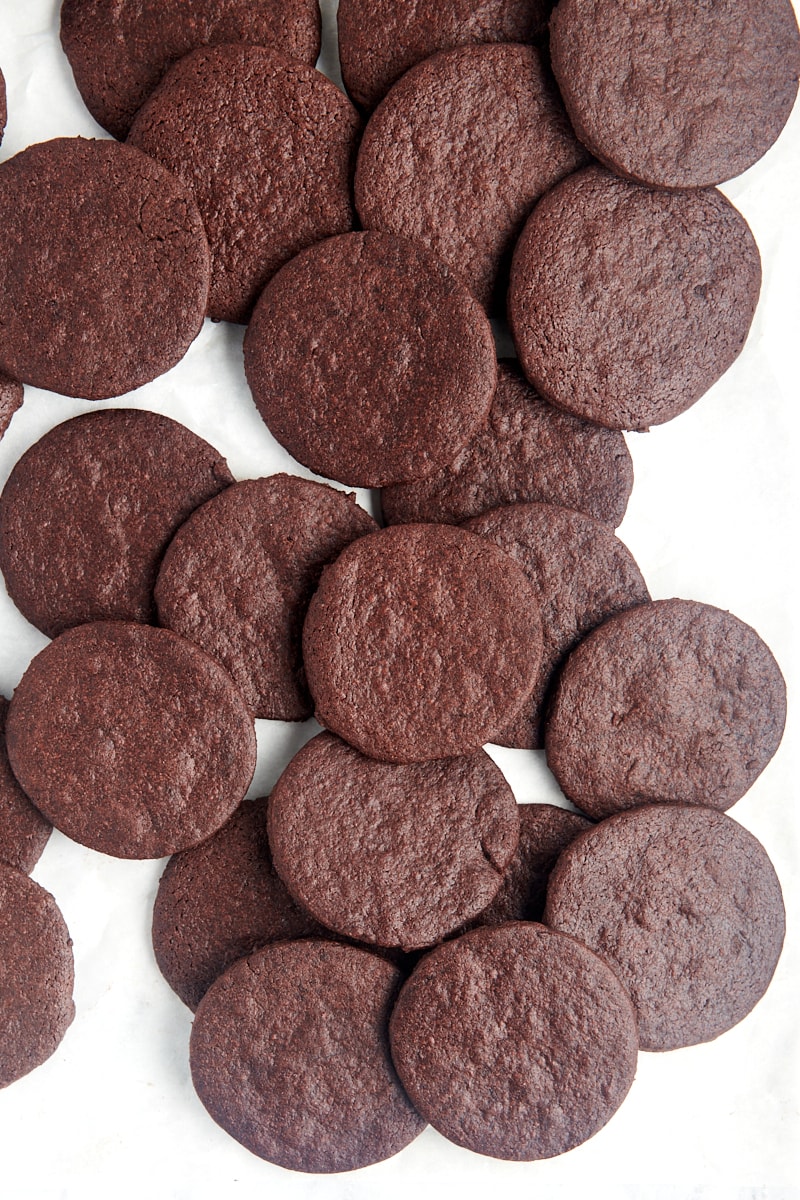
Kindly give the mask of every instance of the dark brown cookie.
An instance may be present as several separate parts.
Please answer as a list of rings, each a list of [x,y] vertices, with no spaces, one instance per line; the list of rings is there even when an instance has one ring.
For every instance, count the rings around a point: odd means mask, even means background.
[[[192,644],[170,631],[120,622],[102,622],[69,629],[34,658],[13,695],[7,722],[8,753],[15,775],[38,808],[66,835],[96,850],[122,858],[158,858],[197,844],[221,826],[241,802],[253,775],[256,753],[254,726],[243,699],[224,669]]]
[[[555,87],[536,48],[516,45],[481,45],[447,51],[417,65],[398,82],[370,120],[360,148],[355,179],[356,206],[364,228],[380,229],[422,241],[453,269],[485,307],[491,307],[502,287],[501,278],[514,244],[535,201],[550,187],[589,158],[575,139]]]
[[[747,791],[774,754],[780,742],[786,717],[785,681],[772,654],[753,629],[729,613],[697,602],[676,599],[660,601],[614,616],[589,635],[569,657],[560,677],[546,726],[547,761],[567,797],[595,819],[649,802],[662,801],[727,809]]]
[[[214,1120],[254,1154],[293,1170],[322,1173],[352,1170],[390,1157],[410,1143],[425,1127],[403,1092],[391,1061],[387,1027],[390,1011],[402,978],[400,972],[378,956],[350,946],[322,941],[308,940],[271,945],[230,968],[206,993],[193,1024],[190,1047],[192,1078],[200,1098]]]
[[[636,1021],[631,1002],[613,972],[582,944],[537,924],[517,922],[473,931],[426,954],[401,991],[390,1022],[392,1054],[398,1073],[415,1107],[440,1132],[460,1146],[498,1158],[528,1161],[558,1155],[587,1140],[611,1119],[633,1082],[637,1058]]]
[[[632,997],[638,1018],[640,1045],[643,1050],[667,1050],[712,1040],[744,1018],[765,992],[775,970],[784,939],[785,917],[780,885],[766,851],[752,835],[724,814],[702,808],[656,805],[613,816],[579,837],[562,855],[550,879],[545,917],[547,924],[581,940],[609,964]]]
[[[678,188],[705,187],[732,178],[757,161],[775,141],[789,116],[797,91],[800,62],[800,36],[790,0],[739,0],[735,3],[686,3],[680,0],[560,0],[551,19],[552,63],[568,110],[581,140],[615,172],[655,186]]]
[[[29,873],[38,860],[49,838],[52,826],[33,805],[20,787],[11,769],[6,748],[5,730],[8,701],[0,695],[0,861]]]
[[[558,410],[539,398],[511,363],[499,363],[497,389],[488,418],[452,462],[417,481],[385,487],[381,496],[384,519],[390,524],[428,522],[456,524],[499,505],[529,502],[556,504],[582,511],[614,527],[622,521],[633,484],[633,466],[622,433],[606,430]]]
[[[0,1088],[7,1086],[39,1066],[55,1052],[74,1016],[72,944],[62,915],[51,895],[21,871],[0,862],[0,958],[2,982],[0,989]]]
[[[525,803],[518,806],[520,826],[519,844],[516,851],[505,871],[501,886],[495,898],[473,924],[477,926],[501,924],[510,921],[541,921],[544,910],[548,879],[559,856],[578,834],[592,827],[592,823],[581,815],[547,803]]]
[[[161,558],[174,533],[192,511],[234,481],[220,453],[179,423],[159,414],[137,410],[111,409],[80,416],[55,427],[25,453],[13,470],[0,499],[0,564],[10,596],[27,619],[51,637],[76,624],[101,619],[155,621],[153,590]]]
[[[200,215],[191,193],[162,166],[133,148],[110,141],[63,138],[30,147],[0,166],[0,226],[3,230],[3,253],[0,264],[0,366],[17,380],[68,395],[93,400],[119,395],[147,383],[179,362],[201,328],[207,302],[210,273],[209,247]]]
[[[658,191],[620,180],[599,167],[590,167],[557,185],[536,207],[515,250],[508,304],[509,318],[523,371],[544,397],[563,409],[609,428],[642,430],[673,418],[696,402],[736,359],[747,337],[760,292],[761,270],[758,248],[744,219],[718,190],[676,193]]]
[[[424,0],[410,4],[405,0],[339,0],[337,15],[339,52],[343,79],[349,93],[358,105],[366,109],[374,108],[400,76],[417,63],[437,52],[475,43],[526,43],[545,36],[553,0],[488,0],[476,5],[475,0]]]
[[[412,762],[471,753],[505,729],[532,693],[541,654],[541,635],[531,586],[518,564],[485,539],[451,526],[411,525],[386,529],[352,543],[324,573],[308,612],[302,641],[308,682],[320,722],[368,756],[391,762]]]
[[[159,969],[174,991],[194,1011],[213,982],[235,962],[271,942],[327,933],[312,917],[296,905],[273,868],[267,834],[267,800],[244,801],[230,819],[208,840],[171,858],[161,878],[153,911],[152,942]]]
[[[321,734],[303,747],[282,774],[273,791],[268,818],[269,837],[276,870],[296,899],[326,926],[357,940],[412,951],[435,943],[486,908],[496,894],[518,842],[519,822],[514,795],[501,772],[485,753],[424,763],[390,764],[370,760],[332,734]]]
[[[324,566],[335,558],[349,542],[378,528],[370,516],[354,502],[354,498],[321,484],[286,474],[234,484],[194,513],[173,538],[162,563],[154,592],[160,623],[196,643],[229,670],[256,717],[287,720],[303,720],[311,716],[314,708],[306,686],[301,651],[302,627],[308,605]]]
[[[200,46],[240,42],[270,47],[313,67],[320,49],[320,14],[317,0],[192,0],[190,5],[180,0],[63,0],[61,11],[61,43],[71,65],[79,91],[95,119],[118,139],[125,139],[135,115],[172,64]]]
[[[24,398],[24,390],[22,385],[0,371],[0,439],[4,435],[14,414],[20,407]]]
[[[491,326],[480,308],[449,271],[422,247],[383,233],[360,233],[329,240],[304,252],[279,272],[262,294],[245,338],[245,370],[258,410],[276,439],[309,469],[353,486],[376,487],[425,475],[452,459],[486,417],[496,386],[496,361]]]
[[[513,722],[494,739],[501,745],[520,748],[540,748],[544,743],[543,721],[548,693],[568,654],[587,633],[617,612],[645,603],[651,598],[638,566],[625,545],[617,539],[607,525],[569,509],[539,504],[520,504],[495,509],[465,523],[464,528],[493,541],[519,564],[529,579],[534,594],[543,634],[542,658],[535,691]]]
[[[304,248],[324,238],[349,231],[355,220],[350,189],[361,122],[355,109],[334,84],[312,68],[264,48],[239,44],[197,50],[173,66],[136,116],[128,141],[159,161],[191,188],[202,215],[211,249],[211,283],[207,313],[214,319],[246,322],[263,287],[279,267]]]

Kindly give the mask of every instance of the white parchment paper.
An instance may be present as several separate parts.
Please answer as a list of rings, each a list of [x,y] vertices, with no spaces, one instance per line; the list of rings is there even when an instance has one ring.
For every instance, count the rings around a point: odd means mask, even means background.
[[[692,410],[648,434],[628,435],[637,479],[621,535],[636,557],[655,598],[681,595],[727,608],[756,628],[772,648],[788,679],[790,704],[787,734],[776,758],[731,814],[763,841],[784,885],[788,917],[787,943],[770,991],[747,1020],[712,1044],[662,1055],[642,1054],[630,1098],[594,1139],[559,1159],[534,1165],[487,1160],[454,1147],[430,1129],[398,1158],[354,1174],[329,1178],[294,1175],[254,1158],[213,1124],[190,1087],[187,1053],[191,1016],[158,974],[149,942],[151,907],[163,863],[118,861],[87,850],[55,832],[33,876],[56,895],[75,941],[77,1017],[56,1054],[42,1068],[0,1093],[0,1196],[70,1197],[288,1197],[312,1200],[496,1195],[514,1198],[603,1197],[710,1200],[800,1197],[800,838],[797,604],[800,423],[800,109],[796,111],[778,143],[759,164],[723,189],[750,222],[762,252],[765,284],[749,343],[733,368]],[[255,411],[242,373],[241,329],[208,323],[183,361],[164,377],[112,404],[154,409],[181,421],[224,452],[237,479],[287,470],[308,475],[275,443]],[[59,135],[105,136],[85,110],[58,42],[58,0],[0,0],[0,61],[8,86],[9,121],[0,156],[4,161],[30,143]],[[27,387],[25,401],[0,445],[0,486],[21,454],[50,427],[94,406]],[[29,661],[47,641],[18,614],[0,585],[0,689],[9,696]],[[257,722],[260,756],[251,795],[266,793],[288,760],[317,727]],[[540,753],[491,749],[521,801],[561,800]],[[323,2],[326,41],[321,66],[335,79],[335,2]]]

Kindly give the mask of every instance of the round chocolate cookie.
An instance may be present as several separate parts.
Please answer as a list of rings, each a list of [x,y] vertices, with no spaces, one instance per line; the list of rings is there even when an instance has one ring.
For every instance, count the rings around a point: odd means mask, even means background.
[[[589,158],[572,132],[556,88],[545,67],[540,52],[529,46],[495,44],[466,47],[438,54],[417,65],[398,82],[370,120],[360,148],[355,179],[356,206],[364,228],[380,229],[422,241],[453,269],[485,307],[492,307],[502,289],[506,261],[533,205],[543,193]]]
[[[536,207],[515,250],[508,304],[509,318],[523,371],[544,397],[565,410],[609,428],[641,430],[665,422],[690,407],[726,371],[742,350],[757,304],[761,281],[760,253],[745,220],[719,191],[671,193],[645,188],[614,177],[601,167],[590,167],[557,185]]]
[[[537,924],[516,922],[494,927],[475,929],[425,955],[401,991],[390,1022],[391,1049],[397,1071],[415,1107],[438,1131],[458,1145],[497,1158],[525,1161],[552,1157],[585,1141],[605,1125],[625,1098],[635,1075],[638,1048],[635,1016],[630,1000],[614,974],[599,958],[580,943]]]
[[[621,432],[607,430],[564,413],[539,398],[511,363],[498,363],[497,391],[487,419],[453,461],[419,481],[385,487],[381,497],[383,516],[388,524],[427,522],[456,524],[499,505],[529,502],[556,504],[582,511],[614,527],[622,521],[633,484],[633,469],[630,455]]]
[[[304,626],[303,646],[307,677],[319,721],[368,756],[391,762],[415,762],[470,753],[494,738],[507,726],[532,693],[541,656],[541,631],[532,589],[520,566],[487,540],[451,526],[413,525],[388,528],[351,544],[323,574]]]
[[[4,435],[14,414],[21,406],[24,396],[23,386],[0,371],[0,439]]]
[[[312,716],[313,706],[305,682],[301,650],[302,627],[307,607],[325,564],[333,560],[349,542],[378,528],[372,518],[354,502],[355,498],[318,483],[284,474],[235,484],[196,511],[174,536],[162,563],[154,592],[160,623],[196,643],[229,670],[255,717],[299,721]]]
[[[156,618],[153,591],[160,561],[173,534],[193,510],[234,481],[220,452],[178,423],[154,412],[111,409],[80,416],[53,428],[18,460],[0,498],[0,564],[9,594],[24,616],[51,638],[72,625],[105,619],[151,622]]]
[[[61,11],[61,43],[71,65],[79,91],[95,119],[118,139],[125,139],[135,115],[172,64],[200,46],[240,42],[266,46],[313,66],[320,50],[320,14],[317,0],[192,0],[188,6],[185,0],[63,0]]]
[[[155,957],[163,976],[186,1005],[195,1010],[207,989],[236,961],[273,941],[328,934],[315,920],[296,905],[273,868],[267,834],[267,799],[244,801],[230,819],[210,839],[171,858],[160,880],[153,912],[152,938]]]
[[[562,851],[583,831],[592,827],[592,823],[581,815],[547,803],[527,803],[518,805],[520,830],[517,850],[506,868],[500,888],[495,898],[473,924],[477,926],[496,925],[511,921],[540,921],[544,911],[548,880],[551,872]]]
[[[0,1088],[7,1086],[39,1066],[55,1052],[74,1016],[72,943],[62,915],[52,896],[24,873],[0,862]]]
[[[579,939],[608,963],[632,998],[637,1014],[641,1049],[668,1050],[712,1040],[744,1018],[766,991],[780,955],[785,931],[785,916],[780,884],[764,848],[748,831],[721,813],[709,809],[656,805],[616,815],[583,834],[564,851],[550,879],[545,917],[547,924]]]
[[[6,748],[5,728],[8,706],[8,701],[0,695],[0,861],[29,873],[38,860],[49,838],[52,826],[33,805],[20,787],[11,769]]]
[[[400,76],[417,63],[437,52],[475,43],[524,43],[545,36],[553,0],[484,0],[478,5],[472,0],[421,0],[412,4],[405,0],[339,0],[337,16],[339,53],[343,79],[348,92],[358,105],[366,109],[374,108]]]
[[[569,113],[581,141],[616,173],[656,186],[676,188],[704,187],[735,177],[759,159],[777,138],[791,111],[797,91],[800,62],[800,36],[790,0],[738,0],[734,3],[688,3],[678,0],[561,0],[551,18],[551,60]]]
[[[30,147],[0,166],[0,226],[3,230],[3,254],[0,260],[0,366],[18,381],[95,401],[125,393],[152,380],[179,362],[201,328],[207,302],[210,272],[209,247],[200,214],[190,192],[162,166],[133,148],[110,141],[63,138]]]
[[[192,644],[170,631],[119,622],[102,622],[69,629],[34,658],[13,695],[7,722],[8,753],[15,776],[36,805],[59,830],[84,845],[121,858],[158,858],[195,845],[217,830],[238,806],[252,779],[256,755],[254,726],[243,699],[224,669]]]
[[[425,1127],[402,1090],[390,1057],[387,1023],[402,977],[395,967],[367,951],[331,942],[308,940],[274,944],[232,966],[208,991],[198,1009],[190,1040],[191,1073],[198,1095],[214,1120],[255,1155],[293,1170],[324,1173],[352,1170],[391,1157],[412,1141]]]
[[[314,471],[353,486],[375,487],[423,476],[452,459],[487,416],[496,385],[496,356],[491,328],[483,312],[450,271],[423,248],[385,233],[357,233],[324,242],[304,252],[280,271],[262,294],[244,340],[245,368],[257,408],[273,435],[295,458]]]
[[[581,809],[596,819],[649,802],[663,801],[728,809],[747,791],[774,754],[782,737],[786,714],[786,687],[772,653],[753,629],[729,613],[697,602],[674,599],[658,601],[611,618],[588,636],[569,657],[558,682],[546,726],[547,761],[564,793]]]
[[[296,899],[326,926],[359,941],[412,950],[432,945],[483,910],[496,894],[518,842],[519,822],[514,795],[501,772],[485,753],[424,763],[388,764],[369,759],[333,735],[322,733],[304,746],[287,767],[273,790],[268,817],[269,838],[276,870]]]
[[[212,319],[246,322],[263,287],[279,267],[305,247],[324,238],[349,231],[355,221],[350,189],[361,122],[355,109],[335,85],[312,68],[261,47],[236,44],[196,50],[173,66],[136,116],[128,140],[176,174],[195,195],[211,246],[211,282],[207,313]]]
[[[542,504],[520,504],[497,508],[467,522],[463,527],[498,544],[499,548],[516,560],[527,576],[534,593],[543,633],[542,658],[535,691],[513,722],[494,739],[501,745],[520,748],[541,748],[544,743],[543,723],[548,693],[568,654],[587,633],[617,612],[646,603],[650,598],[647,586],[631,553],[606,525],[573,510]]]

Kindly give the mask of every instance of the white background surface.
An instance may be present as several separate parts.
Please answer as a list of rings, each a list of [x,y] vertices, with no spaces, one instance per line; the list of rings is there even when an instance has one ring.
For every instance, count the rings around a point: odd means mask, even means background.
[[[763,162],[723,189],[749,220],[762,252],[765,285],[746,351],[726,376],[689,412],[648,434],[628,435],[637,477],[622,533],[656,598],[678,595],[725,607],[755,627],[774,650],[789,683],[790,720],[781,750],[751,791],[731,812],[766,845],[785,888],[788,940],[770,991],[747,1020],[712,1044],[662,1055],[642,1054],[631,1095],[604,1131],[565,1157],[535,1165],[494,1162],[455,1148],[430,1129],[398,1158],[347,1176],[297,1176],[254,1158],[213,1124],[192,1091],[186,1058],[191,1016],[162,980],[153,961],[149,938],[151,907],[163,863],[115,861],[54,834],[33,876],[56,895],[75,941],[77,1017],[56,1054],[34,1073],[0,1093],[0,1194],[5,1197],[293,1197],[321,1200],[439,1195],[529,1197],[780,1198],[800,1196],[800,985],[798,759],[798,644],[793,628],[797,603],[800,287],[800,109]],[[184,360],[166,376],[115,403],[158,410],[184,423],[224,452],[237,479],[288,470],[307,475],[276,445],[254,409],[242,371],[240,329],[208,323]],[[6,159],[30,143],[59,135],[104,136],[85,110],[58,42],[58,0],[0,0],[0,62],[8,85],[9,121],[0,157]],[[0,447],[0,485],[24,450],[55,424],[95,406],[30,388]],[[0,689],[9,696],[31,658],[47,641],[16,612],[0,586]],[[258,721],[260,756],[251,796],[267,792],[292,753],[316,728]],[[496,751],[520,801],[560,800],[539,753]],[[333,4],[324,1],[327,65],[334,61]]]

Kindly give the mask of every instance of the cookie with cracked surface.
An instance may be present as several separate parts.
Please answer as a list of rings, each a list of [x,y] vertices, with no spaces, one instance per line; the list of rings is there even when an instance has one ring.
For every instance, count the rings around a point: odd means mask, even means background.
[[[171,858],[161,878],[153,910],[152,938],[155,957],[162,975],[184,1003],[194,1011],[207,990],[233,963],[269,943],[308,936],[326,936],[327,931],[295,904],[273,867],[267,835],[267,798],[243,802],[226,824],[204,842]]]
[[[348,495],[322,484],[284,474],[236,483],[194,512],[170,542],[159,572],[154,594],[161,624],[192,640],[224,666],[234,678],[255,717],[296,721],[310,718],[314,709],[306,686],[301,651],[302,626],[307,607],[324,566],[355,538],[377,530],[376,522]]]
[[[424,763],[388,764],[369,759],[333,735],[322,733],[305,745],[288,765],[273,790],[268,817],[269,838],[276,870],[296,900],[326,926],[362,942],[413,950],[434,944],[485,908],[496,894],[518,842],[519,822],[514,795],[501,772],[485,753]]]
[[[72,943],[62,915],[53,897],[23,872],[0,862],[0,962],[2,966],[2,986],[0,990],[0,1088],[6,1087],[39,1066],[55,1052],[74,1016]]]
[[[541,655],[541,635],[532,588],[520,566],[487,540],[452,526],[411,525],[388,528],[352,543],[324,573],[308,611],[302,640],[307,677],[319,721],[367,756],[390,762],[417,762],[474,752],[506,727],[532,693]]]
[[[49,839],[52,826],[33,805],[20,787],[11,769],[6,748],[5,727],[9,701],[0,695],[0,860],[27,873],[33,869]]]
[[[101,622],[70,629],[33,658],[11,701],[7,723],[8,754],[17,779],[38,808],[63,833],[86,846],[120,858],[158,858],[197,844],[221,826],[240,803],[254,774],[256,750],[254,726],[243,699],[225,670],[190,642],[167,630],[120,622]]]
[[[410,1143],[425,1126],[403,1092],[389,1054],[387,1023],[403,975],[395,967],[368,951],[337,943],[307,940],[272,945],[234,965],[211,987],[200,1004],[192,1030],[190,1048],[192,1078],[199,1097],[214,1120],[251,1152],[269,1161],[299,1172],[329,1173],[352,1170],[389,1158]]]
[[[22,385],[0,371],[0,438],[2,438],[7,430],[14,413],[21,407],[24,397],[24,390]]]
[[[11,598],[27,619],[52,638],[75,624],[105,619],[150,622],[156,620],[153,592],[160,561],[175,531],[197,507],[234,482],[226,462],[212,446],[169,417],[141,410],[110,409],[79,416],[53,428],[18,460],[0,497],[0,566]]]
[[[202,326],[208,295],[210,272],[209,246],[198,209],[189,190],[158,163],[136,149],[107,140],[63,138],[31,146],[0,166],[0,225],[5,233],[0,271],[0,366],[17,381],[92,401],[120,395],[153,380],[181,360]]]
[[[276,439],[309,469],[352,486],[375,487],[424,476],[452,459],[487,415],[496,386],[496,359],[491,327],[483,312],[452,272],[422,247],[388,234],[367,232],[330,239],[306,250],[280,271],[261,296],[244,340],[245,370],[259,412]]]
[[[487,0],[477,6],[473,0],[423,0],[412,5],[403,0],[340,0],[337,11],[338,43],[343,80],[350,96],[363,109],[373,109],[403,74],[414,65],[438,52],[474,43],[527,43],[546,35],[553,0]]]
[[[634,1078],[638,1047],[635,1015],[629,998],[611,969],[580,942],[534,923],[515,922],[493,927],[476,929],[426,954],[401,991],[390,1022],[391,1051],[399,1076],[417,1110],[443,1135],[462,1147],[498,1158],[526,1161],[553,1157],[585,1141],[605,1125],[626,1097]]]
[[[662,1051],[712,1040],[743,1019],[766,991],[780,955],[785,931],[785,915],[780,885],[766,851],[752,834],[723,814],[709,809],[656,805],[612,816],[576,839],[560,858],[549,883],[545,923],[579,939],[608,963],[631,996],[637,1013],[641,1049]]]
[[[351,230],[354,222],[351,183],[361,122],[355,108],[335,85],[311,67],[264,48],[239,44],[196,50],[174,65],[138,113],[127,140],[171,170],[194,193],[211,246],[211,281],[207,315],[217,320],[247,322],[261,290],[276,271],[302,249],[324,238]]]
[[[773,756],[781,740],[786,716],[786,689],[780,670],[770,650],[753,629],[728,612],[695,601],[665,599],[612,617],[593,632],[570,655],[558,681],[546,725],[547,761],[563,791],[581,810],[598,819],[628,808],[659,801],[727,809],[743,796]]]
[[[788,117],[796,97],[800,64],[800,36],[790,0],[740,0],[736,3],[686,4],[678,0],[563,0],[554,11],[550,28],[553,69],[578,136],[591,151],[617,173],[656,186],[671,188],[707,187],[734,177],[756,162],[776,140]]]
[[[497,508],[465,523],[463,528],[491,540],[518,563],[528,577],[535,597],[543,635],[542,659],[534,693],[512,723],[495,738],[499,745],[527,749],[544,746],[544,718],[549,691],[569,653],[590,631],[616,613],[646,603],[650,598],[644,579],[629,550],[606,525],[573,510],[545,504],[518,504]]]
[[[125,139],[136,114],[172,64],[200,46],[241,42],[270,47],[313,67],[320,49],[320,14],[317,0],[193,0],[190,8],[180,0],[62,0],[60,38],[83,100],[98,123],[119,139]]]
[[[718,190],[673,193],[656,190],[618,179],[600,167],[590,167],[562,182],[539,203],[528,221],[514,253],[509,294],[509,320],[523,371],[543,396],[566,411],[609,428],[641,430],[671,419],[694,404],[730,366],[742,350],[753,318],[761,285],[760,254],[746,221]]]
[[[634,482],[631,457],[622,434],[574,417],[543,401],[510,362],[499,362],[497,388],[488,417],[452,462],[417,481],[384,487],[381,498],[384,520],[389,524],[420,522],[456,524],[500,505],[530,502],[556,504],[582,511],[616,528],[623,518]]]
[[[506,868],[500,888],[495,898],[474,922],[474,926],[495,925],[510,921],[541,921],[544,910],[548,879],[562,851],[583,831],[592,827],[592,822],[580,814],[546,803],[527,803],[518,805],[519,819],[519,842],[514,855]]]
[[[499,299],[513,246],[536,200],[563,177],[589,159],[574,136],[556,88],[538,51],[530,46],[496,44],[466,47],[438,54],[412,68],[393,88],[369,121],[359,152],[355,178],[356,207],[364,228],[380,229],[423,242],[454,270],[485,308],[491,308]]]

